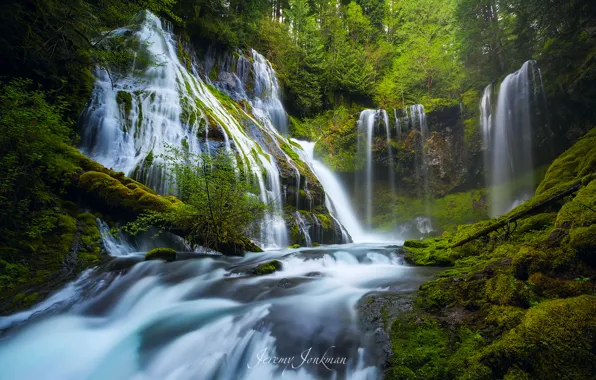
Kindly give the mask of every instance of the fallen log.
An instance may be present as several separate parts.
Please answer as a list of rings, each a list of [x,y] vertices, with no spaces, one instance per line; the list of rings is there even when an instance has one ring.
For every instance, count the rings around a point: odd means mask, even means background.
[[[472,241],[485,236],[503,227],[507,227],[507,231],[510,229],[510,225],[519,219],[532,213],[538,209],[558,200],[574,193],[579,190],[582,185],[582,181],[579,181],[568,188],[551,196],[543,201],[510,217],[499,220],[495,223],[475,233],[470,236],[459,241],[451,246],[453,249],[464,245]]]

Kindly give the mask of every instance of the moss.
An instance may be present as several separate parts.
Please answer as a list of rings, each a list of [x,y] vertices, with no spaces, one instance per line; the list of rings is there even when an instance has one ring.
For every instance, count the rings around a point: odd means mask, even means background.
[[[121,108],[123,112],[126,119],[128,119],[132,110],[132,96],[129,92],[123,91],[118,91],[116,98],[117,103]]]
[[[556,226],[570,226],[572,225],[576,227],[583,226],[587,226],[596,223],[596,181],[592,181],[579,190],[571,202],[565,203],[558,213],[556,221]]]
[[[584,257],[590,259],[590,262],[594,262],[596,259],[596,224],[593,224],[588,227],[583,227],[575,228],[571,230],[570,235],[569,245],[578,251]]]
[[[536,194],[541,194],[554,187],[561,186],[580,179],[591,174],[596,173],[596,128],[594,128],[584,136],[575,144],[553,161],[546,174],[544,179],[538,187]]]
[[[479,379],[488,378],[489,369],[478,363],[474,363],[472,357],[485,343],[481,335],[466,328],[449,331],[445,330],[434,319],[424,316],[416,318],[406,315],[395,320],[391,328],[391,341],[394,354],[389,370],[385,374],[385,379],[433,379],[462,378]]]
[[[513,378],[588,378],[595,370],[596,305],[594,293],[596,232],[593,212],[596,195],[590,175],[583,175],[583,186],[577,193],[532,213],[529,209],[569,186],[569,182],[554,183],[502,218],[459,226],[456,231],[445,233],[439,238],[405,242],[406,258],[414,263],[433,264],[443,259],[453,266],[421,286],[414,303],[414,310],[404,315],[410,323],[401,325],[401,344],[393,349],[397,358],[407,356],[400,362],[394,362],[386,378],[442,379],[447,378],[476,379]],[[497,222],[521,212],[529,212],[517,221],[518,227],[509,236],[499,230],[457,248],[453,248],[455,242],[491,227]],[[581,158],[573,161],[577,167],[589,166]],[[576,181],[581,174],[573,174],[562,181]],[[428,362],[440,361],[443,369],[438,369]],[[455,349],[462,346],[474,347],[469,351]],[[576,167],[567,167],[573,173],[582,171]],[[426,336],[428,343],[421,341],[420,336]]]
[[[170,262],[176,260],[176,250],[169,248],[154,248],[145,254],[145,260],[164,260]]]
[[[256,275],[263,275],[270,274],[279,270],[283,267],[280,261],[276,260],[272,260],[272,261],[267,262],[259,265],[254,269],[252,273]]]
[[[280,146],[285,153],[293,160],[297,162],[301,162],[299,155],[286,143],[285,142],[281,142]]]
[[[159,211],[163,211],[173,206],[171,202],[156,194],[147,192],[144,188],[136,188],[133,190],[129,188],[119,180],[105,173],[89,171],[80,176],[79,181],[79,187],[94,196],[102,200],[108,206],[128,211],[128,212],[139,213],[146,210]]]
[[[446,240],[442,239],[428,239],[423,241],[413,240],[408,240],[404,242],[404,248],[406,248],[405,260],[412,264],[419,265],[446,266],[453,265],[457,256],[456,252],[448,247]]]
[[[297,243],[289,246],[288,247],[288,248],[295,249],[297,249],[301,247],[301,245]]]
[[[573,378],[578,379],[589,378],[596,372],[596,297],[585,295],[578,297],[548,301],[528,310],[520,324],[491,346],[483,353],[483,357],[496,374],[507,372],[516,364],[521,367],[533,378],[555,379],[560,378]]]

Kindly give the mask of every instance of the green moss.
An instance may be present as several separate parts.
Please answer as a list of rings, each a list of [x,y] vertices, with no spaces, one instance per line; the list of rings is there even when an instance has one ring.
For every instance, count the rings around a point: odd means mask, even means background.
[[[520,324],[491,346],[483,354],[481,360],[486,360],[493,369],[496,375],[514,368],[512,364],[523,365],[526,372],[533,378],[573,378],[577,379],[590,378],[596,370],[596,348],[594,338],[596,334],[596,297],[584,295],[579,297],[555,300],[544,302],[528,311]]]
[[[282,265],[280,261],[276,260],[273,260],[268,262],[259,265],[254,269],[252,273],[256,275],[263,275],[270,274],[281,269]]]
[[[145,254],[145,260],[164,260],[170,262],[176,260],[176,250],[169,248],[154,248]]]
[[[575,227],[592,225],[592,224],[596,223],[596,181],[592,181],[579,190],[571,202],[565,203],[558,213],[556,221],[556,226],[569,226],[573,225]]]
[[[410,263],[417,265],[421,265],[444,266],[453,265],[457,256],[456,252],[449,248],[446,241],[443,239],[428,239],[423,241],[415,240],[408,240],[404,242],[404,248],[406,248],[405,259]]]
[[[596,234],[594,214],[596,194],[590,175],[584,175],[581,189],[575,194],[532,212],[532,208],[575,183],[581,174],[573,175],[546,187],[529,200],[501,218],[459,226],[456,231],[444,233],[441,238],[405,242],[406,258],[414,263],[435,264],[443,261],[454,266],[421,286],[414,303],[414,311],[403,316],[410,322],[400,325],[400,344],[394,347],[394,353],[398,359],[387,373],[387,378],[443,379],[448,378],[472,379],[587,378],[596,368],[594,341],[596,334],[594,291]],[[492,227],[495,223],[523,212],[527,213],[517,221],[518,226],[507,236],[502,229],[453,249],[456,242]],[[566,170],[575,173],[587,165],[581,158]],[[433,361],[441,362],[441,368],[434,367]],[[469,350],[457,349],[464,346],[474,348]]]
[[[158,195],[148,192],[143,188],[135,188],[133,191],[120,181],[105,173],[89,171],[80,176],[79,181],[79,187],[83,189],[102,200],[108,206],[125,210],[130,212],[137,213],[147,210],[159,211],[163,211],[173,206],[171,202]]]
[[[280,145],[283,151],[293,160],[297,162],[301,162],[299,155],[286,143],[285,142],[281,142]]]
[[[579,140],[579,141],[553,161],[546,174],[544,179],[538,187],[536,194],[541,194],[552,188],[567,184],[581,179],[585,176],[596,174],[596,128],[594,128]]]
[[[121,108],[124,113],[125,118],[128,119],[131,111],[132,109],[132,96],[129,92],[123,91],[118,91],[116,98],[117,103]]]
[[[596,256],[596,224],[593,224],[588,227],[581,227],[572,229],[570,233],[570,240],[569,242],[570,246],[582,253],[588,254],[591,256]]]

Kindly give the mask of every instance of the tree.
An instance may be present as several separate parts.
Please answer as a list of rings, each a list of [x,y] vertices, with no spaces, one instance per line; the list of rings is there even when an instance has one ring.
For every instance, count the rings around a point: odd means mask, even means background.
[[[233,157],[226,153],[196,155],[183,148],[168,147],[164,159],[171,185],[170,192],[180,198],[185,204],[162,213],[150,212],[143,215],[124,229],[134,234],[151,226],[158,226],[162,228],[173,227],[187,231],[186,239],[189,243],[215,249],[221,244],[230,244],[243,241],[248,234],[254,234],[258,228],[257,221],[261,220],[269,206],[260,201],[255,194],[256,190],[254,185],[236,170]]]

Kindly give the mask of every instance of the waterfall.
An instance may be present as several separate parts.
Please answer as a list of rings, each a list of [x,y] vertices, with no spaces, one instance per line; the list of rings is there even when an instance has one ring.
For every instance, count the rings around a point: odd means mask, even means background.
[[[266,112],[273,124],[283,135],[287,135],[288,129],[288,118],[281,101],[281,90],[277,80],[277,77],[272,67],[264,57],[253,49],[251,53],[254,62],[253,65],[255,80],[254,86],[255,100],[252,105],[252,107]]]
[[[118,236],[114,236],[111,232],[108,224],[101,220],[97,218],[98,227],[101,235],[102,243],[105,249],[110,256],[126,256],[134,252],[139,252],[126,238],[122,233],[119,233]]]
[[[423,191],[427,212],[427,214],[430,213],[430,200],[429,177],[429,170],[428,151],[426,145],[428,137],[428,129],[426,116],[424,106],[420,104],[410,106],[410,116],[412,127],[417,128],[420,134],[420,143],[417,148],[419,154],[416,155],[416,172],[419,178],[422,178]]]
[[[297,223],[298,227],[305,241],[305,246],[310,247],[312,247],[312,240],[310,234],[310,229],[304,216],[298,211],[295,212],[295,216]]]
[[[161,157],[167,145],[184,148],[195,154],[220,149],[235,153],[240,168],[258,183],[259,196],[262,201],[273,205],[273,211],[269,212],[264,219],[260,244],[266,248],[287,246],[287,229],[283,217],[283,198],[278,167],[275,158],[263,141],[265,137],[276,142],[280,136],[267,115],[275,113],[275,99],[280,104],[278,95],[271,95],[276,87],[267,87],[265,79],[260,80],[262,94],[268,94],[265,100],[254,99],[254,104],[263,104],[266,114],[256,107],[252,110],[255,117],[238,107],[233,113],[220,101],[197,74],[196,68],[191,71],[178,59],[176,39],[170,28],[149,12],[145,12],[140,27],[132,29],[123,28],[113,32],[115,36],[127,35],[133,32],[147,51],[157,62],[144,69],[141,75],[130,74],[112,84],[108,74],[102,70],[97,70],[97,79],[88,105],[82,116],[83,128],[82,152],[107,167],[120,171],[143,182],[162,193],[167,192],[168,186]],[[258,78],[268,74],[271,83],[278,83],[271,79],[274,73],[260,68]],[[254,51],[255,62],[263,62]]]
[[[536,61],[526,61],[520,70],[507,76],[500,85],[496,102],[493,111],[492,85],[486,86],[480,103],[481,127],[485,151],[484,155],[485,163],[486,181],[489,188],[491,199],[490,215],[494,217],[504,214],[520,203],[532,196],[534,188],[533,167],[533,150],[532,139],[534,119],[537,108],[533,103],[537,101],[542,102],[544,93],[538,67]]]
[[[388,160],[389,174],[388,178],[390,186],[391,194],[396,194],[397,190],[395,181],[394,160],[393,149],[391,140],[391,136],[389,118],[388,114],[385,110],[381,110],[383,118],[386,134],[387,152]],[[395,225],[396,216],[393,211],[392,216]]]
[[[344,187],[332,171],[327,168],[324,164],[314,158],[314,149],[315,143],[293,139],[297,143],[303,148],[297,151],[311,167],[317,178],[325,190],[327,206],[331,213],[331,215],[339,221],[343,236],[344,242],[350,242],[350,237],[355,241],[362,241],[365,236],[361,225],[352,207],[352,203],[349,196]]]
[[[358,136],[358,145],[359,155],[362,150],[365,150],[365,179],[363,183],[364,189],[365,219],[367,225],[372,225],[373,211],[373,199],[374,167],[373,162],[374,132],[376,124],[377,110],[365,110],[360,113],[358,124],[359,133]]]
[[[375,136],[380,137],[381,131],[376,131],[383,125],[387,157],[387,165],[388,169],[386,179],[392,194],[396,194],[398,189],[395,174],[395,167],[393,151],[391,127],[388,113],[384,110],[372,110],[368,109],[361,112],[358,122],[358,154],[364,158],[365,163],[363,175],[358,175],[356,187],[365,207],[365,216],[366,224],[371,225],[374,216],[373,201],[375,183],[383,176],[376,172],[373,154],[378,148],[380,141],[375,141]],[[424,107],[420,104],[407,107],[402,111],[393,110],[395,122],[395,139],[401,139],[402,133],[409,129],[417,131],[419,135],[416,146],[415,165],[416,176],[420,179],[420,191],[424,198],[428,214],[430,214],[430,187],[429,160],[426,142],[429,137],[427,121]],[[394,221],[397,215],[393,215]]]

